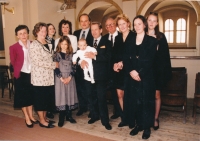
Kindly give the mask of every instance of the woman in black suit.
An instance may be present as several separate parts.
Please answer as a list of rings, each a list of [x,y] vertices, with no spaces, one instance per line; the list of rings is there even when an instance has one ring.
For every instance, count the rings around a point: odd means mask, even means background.
[[[155,99],[155,92],[156,88],[154,76],[154,64],[156,55],[157,47],[157,40],[153,37],[146,35],[146,29],[147,25],[146,20],[144,16],[138,15],[133,20],[133,24],[136,35],[128,42],[124,52],[123,63],[126,75],[128,76],[125,82],[125,95],[128,95],[128,103],[131,110],[131,115],[129,115],[136,124],[134,128],[130,133],[130,135],[134,136],[140,131],[144,130],[142,137],[142,139],[148,139],[151,133],[150,129],[154,124]]]
[[[121,109],[120,111],[121,121],[118,126],[118,127],[122,127],[128,125],[128,122],[126,118],[124,109],[126,106],[124,102],[124,70],[122,67],[122,53],[125,47],[128,40],[132,39],[132,37],[136,34],[131,31],[130,30],[131,23],[129,19],[126,15],[122,14],[121,14],[117,16],[115,20],[116,20],[116,24],[122,34],[120,34],[116,36],[113,51],[113,61],[114,67],[113,67],[116,72],[116,74],[114,80],[114,85],[116,89]]]
[[[158,14],[151,11],[147,18],[148,28],[147,34],[154,37],[158,40],[157,57],[157,62],[155,63],[156,71],[155,75],[156,77],[156,84],[155,103],[155,117],[154,126],[154,130],[157,130],[159,127],[159,118],[158,120],[161,104],[161,102],[160,91],[165,84],[170,80],[172,74],[171,69],[171,64],[169,50],[168,44],[165,36],[163,33],[159,32],[158,18]]]

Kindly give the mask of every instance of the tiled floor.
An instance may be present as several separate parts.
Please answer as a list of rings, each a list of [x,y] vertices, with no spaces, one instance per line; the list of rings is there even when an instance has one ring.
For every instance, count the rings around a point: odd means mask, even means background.
[[[185,125],[183,122],[183,114],[179,112],[174,112],[161,110],[160,117],[160,129],[156,131],[155,132],[152,128],[151,131],[151,137],[147,140],[154,141],[167,141],[165,140],[174,141],[178,141],[176,140],[185,141],[200,141],[200,114],[197,114],[197,122],[195,125],[193,124],[192,111],[192,102],[190,99],[188,102],[187,110],[188,108],[187,115],[187,119]],[[120,121],[120,118],[119,118],[115,120],[110,120],[110,123],[112,127],[112,130],[108,131],[101,125],[100,121],[98,121],[91,125],[87,124],[88,120],[89,120],[87,117],[88,113],[84,113],[84,115],[79,117],[75,115],[77,111],[73,111],[73,116],[76,120],[78,124],[72,124],[66,121],[63,127],[71,130],[75,130],[83,133],[87,133],[93,135],[106,138],[111,139],[118,141],[125,141],[142,140],[141,135],[142,137],[142,132],[139,132],[139,134],[135,136],[130,136],[129,133],[131,130],[127,127],[120,128],[118,127],[117,126]],[[21,110],[14,110],[12,106],[13,104],[13,96],[11,100],[8,97],[8,93],[7,95],[6,93],[4,98],[0,98],[0,112],[3,113],[23,118],[23,116]],[[112,105],[108,105],[110,116],[112,113]],[[55,121],[58,122],[58,116],[56,113],[55,117]]]

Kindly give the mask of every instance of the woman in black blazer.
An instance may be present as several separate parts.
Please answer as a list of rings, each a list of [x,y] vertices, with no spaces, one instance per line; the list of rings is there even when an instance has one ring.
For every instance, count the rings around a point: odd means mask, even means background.
[[[154,130],[157,130],[159,127],[159,118],[158,120],[161,104],[161,102],[160,91],[165,84],[170,80],[172,74],[171,69],[171,64],[169,50],[168,44],[165,36],[163,33],[159,32],[158,18],[158,14],[151,11],[147,18],[148,28],[147,34],[156,38],[158,42],[157,54],[157,58],[155,64],[156,70],[155,74],[156,80],[156,84],[155,103],[155,117],[154,126]]]
[[[154,76],[154,64],[156,55],[157,47],[157,40],[153,37],[146,35],[146,29],[147,25],[146,20],[144,16],[138,15],[133,20],[133,24],[136,34],[127,44],[125,48],[123,60],[123,66],[125,70],[125,74],[128,76],[125,82],[125,88],[124,92],[128,97],[129,108],[131,115],[128,116],[134,121],[135,125],[134,129],[130,133],[130,135],[134,136],[140,131],[144,130],[142,137],[142,139],[148,139],[151,133],[150,129],[154,124],[155,99],[155,92],[156,88]]]
[[[122,127],[128,125],[128,120],[126,117],[126,108],[127,110],[124,100],[124,81],[125,77],[124,74],[124,70],[122,66],[122,53],[128,41],[132,39],[132,37],[136,34],[131,31],[130,30],[131,23],[129,19],[126,15],[122,14],[121,14],[117,16],[115,20],[116,20],[116,24],[122,34],[118,34],[115,38],[115,43],[114,43],[112,60],[114,65],[114,69],[116,73],[115,76],[114,81],[114,85],[116,89],[118,97],[121,110],[120,111],[121,121],[118,126],[118,127]]]

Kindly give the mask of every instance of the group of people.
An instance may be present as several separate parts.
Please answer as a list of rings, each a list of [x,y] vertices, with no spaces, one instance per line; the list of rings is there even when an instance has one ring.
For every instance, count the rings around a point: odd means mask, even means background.
[[[55,121],[51,120],[47,117],[47,112],[52,113],[56,109],[59,113],[59,119],[58,126],[63,127],[65,119],[73,123],[77,122],[72,116],[72,110],[78,108],[76,116],[80,116],[89,110],[89,119],[88,124],[92,124],[100,119],[102,124],[108,130],[113,129],[109,122],[109,117],[106,97],[107,91],[111,91],[113,102],[113,114],[110,118],[115,119],[121,116],[121,121],[117,127],[129,126],[131,130],[130,135],[137,135],[139,131],[143,131],[142,139],[149,139],[151,132],[150,128],[159,129],[159,115],[161,103],[160,91],[171,77],[171,65],[168,45],[164,34],[159,31],[158,22],[158,14],[151,12],[146,19],[142,14],[137,16],[132,20],[133,32],[131,29],[131,23],[128,17],[124,14],[120,14],[114,19],[110,17],[106,19],[105,27],[109,34],[102,36],[102,27],[101,23],[92,21],[88,14],[83,14],[79,17],[79,21],[81,29],[76,31],[72,34],[72,25],[70,21],[64,19],[60,21],[58,30],[60,38],[53,40],[56,32],[54,25],[40,22],[35,25],[32,33],[36,39],[32,42],[28,40],[29,30],[26,25],[20,25],[16,27],[15,33],[19,41],[10,47],[10,56],[11,64],[14,69],[14,77],[15,89],[14,108],[22,108],[25,118],[26,127],[32,128],[34,124],[38,124],[42,127],[53,128]],[[39,121],[33,117],[33,106],[39,117]]]

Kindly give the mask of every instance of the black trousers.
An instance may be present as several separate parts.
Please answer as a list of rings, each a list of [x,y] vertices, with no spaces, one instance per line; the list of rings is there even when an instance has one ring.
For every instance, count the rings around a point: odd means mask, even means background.
[[[93,84],[89,81],[85,81],[86,92],[88,95],[88,103],[89,109],[91,113],[91,118],[98,118],[100,114],[100,116],[102,125],[109,123],[108,108],[107,109],[106,92],[107,89],[106,84],[106,80],[95,80],[95,84]]]
[[[75,75],[76,86],[78,99],[79,101],[79,109],[85,111],[88,109],[88,100],[86,92],[85,83],[83,71],[80,67],[81,66],[77,66],[77,71]]]

